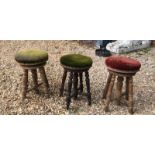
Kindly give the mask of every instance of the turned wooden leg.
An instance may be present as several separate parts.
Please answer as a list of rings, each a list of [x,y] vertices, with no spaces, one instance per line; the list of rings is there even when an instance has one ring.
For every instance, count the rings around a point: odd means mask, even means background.
[[[83,93],[83,73],[81,73],[83,72],[79,73],[80,83],[80,85],[79,90],[80,88],[80,93]]]
[[[64,73],[63,74],[61,86],[60,91],[60,97],[62,97],[63,96],[64,88],[65,83],[67,75],[67,70],[64,69]]]
[[[74,75],[73,79],[74,89],[74,98],[76,101],[78,94],[78,73],[75,72]]]
[[[87,71],[85,72],[86,80],[87,91],[88,105],[91,105],[91,98],[90,85],[89,72]]]
[[[105,105],[105,110],[104,108],[105,112],[108,112],[109,110],[109,106],[111,98],[111,96],[114,84],[115,80],[115,77],[117,76],[113,75],[112,76],[111,81],[109,85],[106,98]]]
[[[68,84],[68,92],[66,100],[67,104],[67,110],[68,110],[70,105],[71,99],[71,94],[72,86],[73,72],[70,72]]]
[[[49,96],[49,85],[46,75],[44,67],[40,67],[39,69],[42,80],[44,82],[46,94]]]
[[[134,113],[133,108],[133,77],[129,77],[129,83],[128,94],[129,92],[128,97],[128,110],[130,114],[133,114]]]
[[[108,89],[112,76],[112,75],[113,74],[109,73],[106,85],[104,90],[103,93],[102,99],[105,99],[107,94]]]
[[[126,77],[126,87],[125,96],[126,100],[128,100],[128,96],[129,92],[128,94],[129,88],[129,77]]]
[[[22,99],[23,101],[25,99],[28,87],[28,70],[26,69],[24,69],[23,82],[23,86]]]
[[[116,101],[118,105],[120,105],[120,101],[122,93],[123,82],[124,78],[119,76],[117,78],[117,84],[116,97],[117,95]]]
[[[38,80],[37,71],[36,69],[32,69],[31,71],[32,75],[32,77],[34,84],[34,88],[37,94],[39,94],[38,84]]]

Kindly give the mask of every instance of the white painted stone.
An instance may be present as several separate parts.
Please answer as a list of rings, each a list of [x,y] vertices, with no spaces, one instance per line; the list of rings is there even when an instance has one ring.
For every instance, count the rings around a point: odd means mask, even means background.
[[[150,40],[118,40],[118,41],[111,43],[108,44],[106,48],[108,48],[106,49],[114,53],[125,53],[136,50],[146,48],[150,46],[151,42]]]

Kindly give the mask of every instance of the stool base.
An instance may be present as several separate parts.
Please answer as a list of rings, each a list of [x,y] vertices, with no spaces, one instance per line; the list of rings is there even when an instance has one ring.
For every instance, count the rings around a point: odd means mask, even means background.
[[[89,74],[88,69],[82,70],[83,69],[79,70],[74,69],[76,68],[73,69],[64,67],[64,71],[62,79],[62,81],[60,89],[60,97],[62,97],[64,93],[64,87],[67,76],[68,72],[69,73],[68,88],[68,90],[66,100],[67,110],[68,110],[70,106],[72,96],[75,100],[76,100],[78,96],[79,92],[81,95],[83,92],[83,73],[85,73],[85,78],[87,90],[87,93],[88,105],[91,105],[91,100],[90,83]],[[73,94],[71,94],[72,92],[72,87],[73,89]]]
[[[23,79],[23,88],[22,95],[22,99],[23,101],[26,97],[26,95],[28,91],[28,74],[29,70],[31,71],[32,75],[32,77],[34,85],[34,89],[37,94],[39,94],[39,90],[38,86],[39,88],[38,79],[37,70],[38,68],[43,82],[45,86],[45,91],[48,97],[49,95],[49,85],[46,75],[45,70],[43,66],[41,67],[42,66],[35,68],[34,67],[32,68],[23,67],[24,72]]]
[[[124,78],[126,78],[126,84],[125,97],[128,102],[128,111],[131,115],[132,114],[134,113],[133,106],[134,105],[133,102],[133,75],[135,75],[135,72],[134,74],[128,73],[130,74],[124,73],[120,73],[109,70],[109,73],[107,81],[105,88],[103,92],[103,97],[101,98],[105,99],[105,111],[108,112],[109,110],[109,106],[111,99],[112,92],[116,78],[117,77],[116,94],[117,98],[116,99],[118,105],[120,104],[120,100],[122,95],[122,90]]]

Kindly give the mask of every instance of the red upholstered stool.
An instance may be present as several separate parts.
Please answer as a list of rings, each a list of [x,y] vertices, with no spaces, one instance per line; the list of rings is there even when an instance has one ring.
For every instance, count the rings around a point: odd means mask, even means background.
[[[134,113],[133,108],[133,77],[139,70],[141,66],[140,62],[136,60],[122,56],[110,56],[112,57],[108,57],[105,61],[105,63],[109,72],[109,74],[105,88],[103,94],[103,99],[105,99],[105,110],[106,112],[109,111],[109,105],[114,84],[116,78],[117,76],[117,90],[116,92],[117,98],[116,100],[119,105],[120,101],[122,94],[122,90],[124,78],[126,79],[126,90],[125,92],[126,98],[128,101],[128,110],[130,114],[132,114]]]

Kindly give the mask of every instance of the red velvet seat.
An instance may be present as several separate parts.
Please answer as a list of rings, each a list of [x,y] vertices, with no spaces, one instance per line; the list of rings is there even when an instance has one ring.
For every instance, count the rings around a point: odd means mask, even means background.
[[[108,69],[109,73],[109,74],[105,88],[103,94],[103,99],[105,99],[105,110],[106,112],[109,111],[109,106],[111,99],[112,93],[116,78],[117,78],[116,90],[116,94],[117,98],[116,97],[117,104],[120,104],[120,102],[122,95],[123,83],[124,79],[126,79],[125,84],[125,97],[128,102],[128,110],[130,114],[133,114],[134,112],[133,105],[134,107],[133,98],[133,77],[139,70],[141,66],[140,62],[136,60],[122,56],[111,56],[105,60],[105,63]]]
[[[127,71],[137,71],[139,70],[141,66],[140,62],[134,59],[129,58],[122,56],[110,56],[112,57],[108,57],[105,61],[105,65],[106,63],[107,67],[109,67],[113,69]]]

